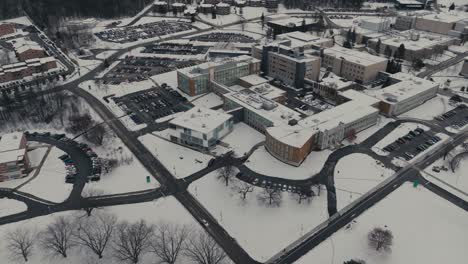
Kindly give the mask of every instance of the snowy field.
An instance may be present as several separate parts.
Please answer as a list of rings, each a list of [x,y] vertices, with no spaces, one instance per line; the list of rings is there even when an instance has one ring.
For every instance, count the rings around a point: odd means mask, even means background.
[[[177,178],[182,178],[190,175],[202,169],[206,168],[208,163],[213,157],[180,145],[168,141],[160,138],[152,134],[147,134],[138,138],[147,148],[166,168],[172,174]]]
[[[387,168],[380,162],[365,154],[356,153],[346,156],[339,160],[335,168],[334,174],[335,184],[337,195],[337,209],[340,210],[376,186],[388,177],[396,173],[392,170]]]
[[[461,96],[468,98],[468,92],[462,92],[460,91],[462,87],[468,87],[468,79],[461,76],[459,74],[463,66],[463,60],[461,62],[441,71],[436,73],[432,77],[435,82],[439,83],[442,89],[446,88],[450,89],[455,92]]]
[[[5,198],[0,198],[0,217],[2,217],[18,213],[20,213],[27,210],[27,205],[24,203],[16,200]]]
[[[449,98],[445,96],[437,95],[437,96],[427,101],[423,104],[399,116],[403,118],[406,117],[421,119],[428,120],[432,120],[436,116],[440,115],[454,108],[454,107],[449,104]]]
[[[161,222],[170,222],[175,224],[190,225],[194,231],[199,229],[199,225],[185,209],[172,197],[155,200],[157,201],[130,205],[125,205],[108,207],[94,211],[92,213],[105,212],[115,214],[119,221],[137,222],[141,219],[145,220],[148,224],[157,224]],[[76,249],[72,249],[67,259],[57,258],[52,258],[37,247],[34,248],[33,255],[27,263],[42,264],[84,264],[89,263],[110,264],[121,263],[112,258],[109,245],[104,253],[104,258],[99,261],[91,251],[80,251]],[[13,230],[19,227],[30,228],[36,231],[41,231],[58,216],[69,216],[76,219],[85,213],[74,211],[72,212],[55,213],[51,215],[39,217],[28,220],[6,225],[0,226],[0,237],[4,237],[9,230]],[[0,258],[3,263],[17,263],[15,262],[6,262],[9,258],[7,250],[5,250],[6,244],[6,240],[1,239],[0,242]],[[146,254],[140,262],[142,264],[149,264],[154,263],[154,257],[150,254]],[[181,263],[190,263],[190,262],[181,258]]]
[[[55,147],[53,147],[48,156],[39,173],[36,178],[20,188],[20,191],[25,192],[50,201],[58,203],[62,202],[67,199],[74,185],[65,183],[66,170],[65,165],[58,157],[66,153]]]
[[[282,193],[282,202],[280,207],[269,207],[257,201],[257,195],[262,189],[255,187],[254,192],[247,194],[246,201],[242,201],[239,194],[225,186],[224,182],[217,179],[217,172],[215,171],[203,177],[189,186],[189,190],[252,257],[259,261],[265,261],[278,252],[328,218],[327,208],[326,191],[322,191],[319,196],[315,196],[310,202],[304,201],[300,204],[288,193]]]
[[[234,155],[238,156],[242,156],[249,151],[250,151],[253,146],[265,140],[265,136],[256,130],[252,128],[246,124],[241,122],[234,125],[234,128],[232,132],[224,138],[223,137],[222,142],[229,144],[229,148],[230,148],[234,151]]]
[[[426,176],[428,180],[439,186],[468,201],[468,157],[464,157],[466,158],[461,159],[457,169],[453,173],[450,166],[451,159],[448,158],[445,160],[442,158],[436,161],[424,170]],[[460,145],[452,152],[453,154],[458,153],[465,151]],[[438,167],[444,167],[448,169],[439,171],[441,172],[436,172],[431,169],[435,166]]]
[[[40,163],[42,160],[48,149],[47,147],[39,147],[35,149],[30,151],[27,153],[31,168],[32,167],[37,167]]]
[[[351,259],[361,259],[369,263],[389,264],[412,263],[438,264],[443,263],[465,263],[468,256],[466,248],[468,241],[468,214],[459,208],[453,205],[422,187],[415,188],[409,183],[403,185],[383,200],[375,205],[359,216],[349,229],[343,228],[334,234],[295,263],[300,264],[323,263],[340,264]],[[391,252],[378,251],[368,246],[367,239],[368,232],[375,227],[386,227],[392,231],[394,237]]]
[[[307,179],[320,171],[328,157],[333,152],[330,150],[325,150],[317,152],[313,150],[299,167],[292,166],[280,161],[274,157],[262,146],[255,151],[250,157],[245,164],[250,169],[258,173],[270,176],[289,179]]]
[[[372,148],[373,151],[378,154],[384,156],[388,155],[389,153],[384,151],[383,148],[392,143],[399,138],[407,134],[411,131],[417,128],[421,128],[426,131],[430,130],[429,129],[428,127],[420,124],[414,123],[403,123],[400,125],[381,140],[375,145]]]

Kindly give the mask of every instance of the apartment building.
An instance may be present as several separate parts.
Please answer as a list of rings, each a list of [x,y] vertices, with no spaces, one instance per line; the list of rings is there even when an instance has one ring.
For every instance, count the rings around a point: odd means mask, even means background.
[[[219,141],[233,130],[233,124],[234,122],[232,116],[228,114],[206,108],[199,107],[195,107],[178,116],[170,121],[170,139],[175,142],[197,148],[197,149],[208,150],[216,145]]]
[[[16,29],[15,24],[11,23],[0,23],[0,37],[10,34],[15,33]]]
[[[1,136],[0,141],[0,182],[6,181],[14,179],[18,179],[26,176],[30,167],[26,146],[27,141],[23,133],[17,133],[5,134]]]
[[[365,84],[374,81],[380,71],[384,71],[386,70],[388,59],[376,56],[366,53],[340,47],[332,47],[324,50],[322,64],[325,67],[330,68],[332,72],[347,79],[358,83]]]
[[[422,104],[428,100],[436,96],[439,86],[437,83],[411,75],[411,74],[401,72],[389,76],[389,80],[390,85],[373,93],[373,96],[380,100],[379,108],[382,113],[388,116],[397,116],[414,108]]]
[[[20,61],[24,61],[32,59],[46,57],[47,55],[44,49],[37,43],[33,41],[25,39],[26,38],[18,38],[20,39],[15,39],[12,43],[14,49],[17,56]]]
[[[44,58],[29,59],[25,61],[11,64],[0,66],[0,83],[8,82],[10,81],[17,80],[43,73],[57,68],[57,62],[54,57],[46,57]]]
[[[245,55],[228,59],[221,62],[211,62],[205,63],[191,67],[178,70],[177,73],[178,86],[180,90],[192,96],[208,92],[212,81],[216,82],[220,84],[230,86],[236,83],[239,77],[243,77],[249,75],[259,73],[260,67],[260,61],[249,56]]]

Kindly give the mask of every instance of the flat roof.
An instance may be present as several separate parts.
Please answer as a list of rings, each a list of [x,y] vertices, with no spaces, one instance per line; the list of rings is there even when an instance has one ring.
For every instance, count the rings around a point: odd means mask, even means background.
[[[268,82],[268,80],[255,74],[250,75],[246,76],[239,78],[239,79],[252,85],[253,86],[261,84]]]
[[[330,73],[326,78],[322,78],[320,84],[325,85],[336,90],[340,90],[344,88],[348,87],[354,83],[355,82],[347,80],[344,78],[340,77],[333,73]]]
[[[245,89],[239,92],[233,92],[223,95],[227,98],[235,102],[241,106],[248,109],[253,112],[266,119],[273,123],[273,126],[279,126],[288,124],[289,120],[293,119],[300,120],[301,114],[281,104],[275,102],[263,96],[248,89]],[[268,106],[273,107],[268,111]]]
[[[16,150],[8,151],[4,152],[0,152],[0,163],[12,162],[15,161],[19,160],[20,157],[23,157],[26,151],[25,149],[20,149]]]
[[[294,25],[297,27],[302,26],[303,20],[305,20],[306,25],[309,24],[313,23],[316,21],[313,19],[308,18],[290,17],[286,17],[286,18],[268,21],[268,23],[275,24],[280,26],[284,26],[289,27]]]
[[[421,93],[439,86],[437,83],[424,79],[405,73],[398,73],[390,76],[393,78],[399,80],[399,82],[379,90],[372,94],[375,96],[375,97],[390,104],[395,104],[399,102],[403,101],[409,98],[416,96]]]
[[[219,67],[219,69],[223,68],[240,66],[241,64],[250,63],[260,62],[259,60],[249,56],[245,55],[235,57],[231,58],[227,58],[221,61],[215,62],[208,62],[197,65],[190,67],[177,70],[179,72],[190,77],[194,77],[206,74],[208,73],[208,69],[214,67]]]
[[[386,45],[394,47],[398,47],[402,44],[404,44],[407,50],[413,50],[417,51],[426,48],[431,48],[435,46],[440,44],[444,44],[450,42],[454,40],[454,38],[444,35],[433,33],[415,30],[409,30],[405,31],[401,31],[396,34],[388,35],[384,35],[380,37],[382,43]],[[411,40],[411,35],[413,34],[419,35],[419,40]],[[378,42],[377,38],[369,40],[373,42]]]
[[[268,99],[272,100],[277,98],[286,94],[286,91],[283,90],[270,84],[265,83],[247,88],[252,91]]]
[[[21,141],[21,140],[23,136],[23,132],[15,132],[13,133],[5,134],[1,136],[0,141],[0,152],[4,152],[7,151],[20,149]]]
[[[371,55],[371,54],[354,50],[335,46],[335,47],[325,49],[324,54],[335,57],[336,58],[340,58],[342,57],[347,61],[366,66],[368,66],[385,61],[387,61],[387,59],[382,57]]]
[[[175,118],[170,121],[170,123],[180,127],[188,128],[189,129],[203,133],[208,133],[212,131],[216,128],[223,124],[232,117],[231,115],[210,109],[202,107],[193,107],[193,108],[179,115]]]
[[[440,13],[436,14],[431,14],[425,15],[421,18],[429,20],[444,22],[447,23],[455,23],[461,20],[463,20],[468,19],[468,15],[467,14],[459,13],[447,14],[449,13]]]
[[[401,4],[405,4],[409,5],[410,4],[418,5],[422,5],[424,4],[420,2],[415,0],[397,0],[395,1]]]
[[[296,147],[302,147],[313,135],[319,131],[324,131],[336,128],[340,123],[347,124],[363,117],[374,113],[378,113],[378,109],[371,106],[379,102],[377,99],[354,90],[349,90],[339,94],[351,100],[333,108],[305,118],[299,121],[297,125],[293,126],[286,125],[268,128],[268,133],[283,143]]]

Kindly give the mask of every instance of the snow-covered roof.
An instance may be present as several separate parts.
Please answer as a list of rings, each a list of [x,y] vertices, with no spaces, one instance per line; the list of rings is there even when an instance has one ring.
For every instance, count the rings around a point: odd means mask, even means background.
[[[463,13],[439,13],[437,14],[429,14],[422,17],[422,18],[427,20],[438,21],[448,23],[455,23],[461,20],[463,20],[468,19],[468,15]]]
[[[248,88],[252,91],[268,99],[273,100],[279,97],[284,96],[286,95],[286,91],[283,90],[272,85],[265,83],[261,84]]]
[[[213,68],[217,69],[218,67],[224,69],[227,67],[237,67],[241,65],[241,64],[250,63],[260,62],[259,60],[252,57],[245,55],[232,58],[227,58],[223,60],[216,62],[208,62],[197,65],[190,67],[179,69],[178,72],[190,77],[196,77],[201,75],[208,74],[208,69]]]
[[[25,149],[20,149],[16,150],[8,151],[4,152],[0,152],[0,163],[4,163],[16,161],[23,157],[25,153]]]
[[[177,126],[182,127],[203,133],[208,133],[212,131],[233,117],[229,114],[216,111],[211,109],[200,107],[195,107],[178,116],[169,122]]]
[[[378,113],[378,109],[372,106],[380,102],[377,99],[354,90],[348,90],[340,94],[343,96],[351,100],[333,108],[305,118],[299,121],[297,125],[294,126],[286,125],[276,127],[268,128],[267,132],[278,140],[285,144],[296,147],[301,147],[316,133],[320,131],[324,131],[333,129],[337,127],[341,124],[347,124],[355,121],[363,117],[374,113]]]
[[[431,48],[437,45],[444,45],[453,41],[454,41],[454,38],[444,35],[422,31],[414,30],[408,30],[406,31],[398,32],[398,34],[384,35],[379,37],[382,43],[386,45],[394,47],[398,47],[402,44],[406,45],[404,49],[417,51],[426,48]],[[413,35],[418,35],[420,39],[416,40],[412,40],[411,37]],[[371,42],[377,42],[379,39],[372,39]]]
[[[24,38],[18,38],[11,41],[11,43],[17,53],[22,53],[26,51],[31,49],[34,50],[44,50],[38,43]]]
[[[375,56],[368,53],[358,51],[341,47],[333,47],[324,50],[324,54],[330,56],[332,56],[336,58],[343,58],[347,61],[355,63],[361,65],[366,66],[370,66],[387,60],[386,58]]]
[[[344,88],[348,87],[353,84],[353,82],[342,78],[331,72],[330,71],[329,76],[326,77],[321,79],[321,84],[325,85],[331,88],[333,88],[337,90],[340,90]]]
[[[298,120],[301,118],[301,114],[281,104],[275,102],[265,97],[260,94],[254,92],[249,89],[245,89],[241,91],[229,93],[224,95],[226,98],[255,113],[269,121],[275,126],[279,126],[288,124],[289,120],[293,119]]]
[[[403,73],[399,72],[390,76],[394,79],[399,80],[399,82],[379,90],[372,94],[375,96],[375,97],[390,104],[395,104],[402,101],[415,96],[428,90],[439,86],[437,83],[411,75],[412,74]]]
[[[305,20],[305,24],[308,25],[316,21],[313,19],[307,18],[289,17],[287,18],[269,21],[269,23],[274,24],[281,26],[290,27],[296,26],[297,27],[302,26],[304,20]]]
[[[295,32],[291,32],[278,35],[277,38],[278,40],[282,40],[286,39],[291,41],[290,47],[296,47],[308,45],[322,46],[323,43],[328,43],[332,44],[333,42],[331,39],[314,36],[310,34],[298,31],[293,31]]]
[[[251,75],[246,76],[239,78],[239,79],[253,86],[254,86],[268,82],[268,80],[255,74],[253,74]]]
[[[2,135],[0,139],[0,152],[10,151],[13,150],[17,150],[21,148],[21,140],[23,136],[23,132],[14,132],[16,133],[11,133]]]
[[[230,5],[226,3],[220,2],[222,3],[219,3],[215,6],[220,7],[230,7]]]

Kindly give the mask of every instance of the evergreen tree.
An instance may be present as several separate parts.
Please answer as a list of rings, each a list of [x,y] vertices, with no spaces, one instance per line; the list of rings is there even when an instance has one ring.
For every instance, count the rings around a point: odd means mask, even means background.
[[[356,42],[356,33],[355,28],[354,28],[351,34],[351,40],[352,44],[355,44]]]
[[[302,32],[306,32],[307,31],[305,18],[304,17],[302,21],[301,30]]]
[[[392,51],[390,47],[388,46],[387,45],[384,51],[385,56],[388,58],[392,57]]]
[[[380,54],[381,44],[381,39],[379,38],[377,42],[375,47],[375,51],[379,54]]]
[[[455,9],[455,5],[453,2],[449,7],[449,9],[447,10],[451,11]]]
[[[400,59],[404,59],[405,55],[405,50],[406,52],[405,45],[402,43],[397,50],[395,57]]]
[[[343,47],[345,48],[352,49],[352,47],[351,43],[347,40],[343,43]]]

